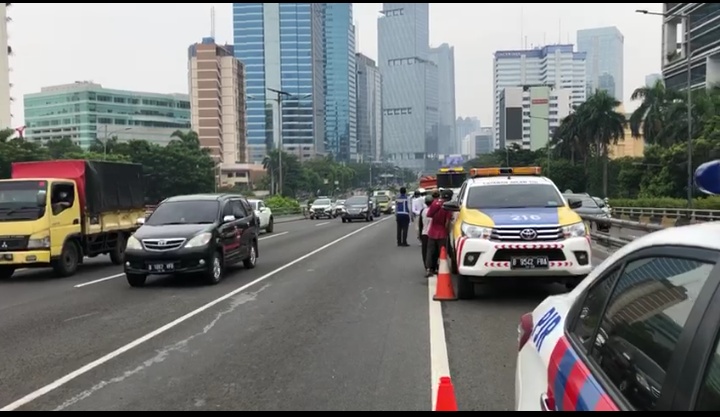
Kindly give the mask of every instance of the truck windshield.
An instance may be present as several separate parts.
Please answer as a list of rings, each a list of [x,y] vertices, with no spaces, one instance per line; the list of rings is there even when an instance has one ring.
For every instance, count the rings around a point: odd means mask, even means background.
[[[45,206],[38,206],[38,195],[47,193],[47,183],[44,181],[8,181],[4,182],[0,182],[0,222],[17,221],[36,220],[42,217],[45,212]]]
[[[163,203],[157,207],[147,220],[145,224],[151,226],[175,225],[192,224],[210,224],[218,221],[219,202],[215,200],[209,200],[207,201],[179,201]]]

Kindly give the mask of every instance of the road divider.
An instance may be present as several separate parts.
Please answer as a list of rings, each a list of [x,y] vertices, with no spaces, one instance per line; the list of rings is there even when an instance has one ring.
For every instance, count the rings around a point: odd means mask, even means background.
[[[350,232],[270,272],[206,304],[147,334],[89,363],[5,406],[0,408],[0,412],[13,411],[49,393],[54,391],[81,376],[101,366],[135,348],[193,318],[223,302],[228,300],[235,296],[316,255],[326,250],[333,248],[339,243],[346,240],[382,223],[386,218],[377,222],[372,223]]]

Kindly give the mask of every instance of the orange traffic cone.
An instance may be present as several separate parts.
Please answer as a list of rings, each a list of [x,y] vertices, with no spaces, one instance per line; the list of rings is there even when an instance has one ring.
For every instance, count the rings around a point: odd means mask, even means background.
[[[440,253],[439,264],[436,287],[436,292],[433,298],[436,301],[452,301],[457,300],[454,290],[451,276],[448,264],[446,248],[443,246]]]
[[[453,385],[451,381],[450,377],[441,377],[437,396],[437,400],[436,404],[435,411],[459,411],[458,408]]]

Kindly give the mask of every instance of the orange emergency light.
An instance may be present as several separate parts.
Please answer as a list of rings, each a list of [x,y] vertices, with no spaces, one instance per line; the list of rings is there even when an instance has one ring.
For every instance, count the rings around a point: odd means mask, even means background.
[[[503,167],[481,168],[474,168],[470,169],[470,176],[475,177],[508,176],[520,176],[541,175],[541,167],[535,166],[537,167]]]

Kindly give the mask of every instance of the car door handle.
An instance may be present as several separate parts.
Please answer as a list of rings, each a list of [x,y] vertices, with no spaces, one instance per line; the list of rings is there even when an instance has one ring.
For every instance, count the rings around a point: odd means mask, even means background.
[[[540,396],[540,405],[541,411],[556,411],[552,409],[551,409],[549,405],[549,398],[547,394],[543,392]]]

